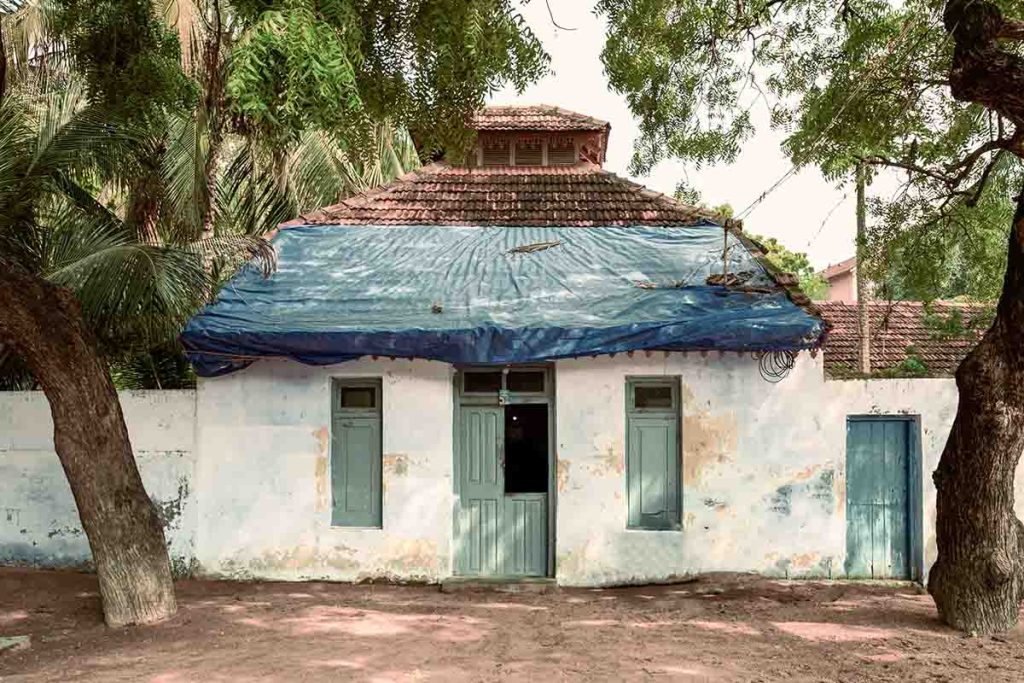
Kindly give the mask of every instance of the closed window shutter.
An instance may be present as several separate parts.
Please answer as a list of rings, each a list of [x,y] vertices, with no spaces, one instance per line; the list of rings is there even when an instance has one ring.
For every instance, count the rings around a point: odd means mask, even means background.
[[[548,149],[548,165],[575,165],[578,161],[578,156],[573,138],[562,138],[560,139],[553,139],[549,142]]]
[[[485,142],[482,151],[482,165],[486,167],[489,166],[508,166],[510,162],[510,143],[506,140],[494,140]]]
[[[382,448],[381,391],[379,382],[350,382],[336,381],[333,388],[332,409],[331,481],[332,487],[332,526],[382,527]]]
[[[678,393],[674,384],[654,385],[630,381],[627,384],[627,472],[628,524],[629,528],[659,530],[680,528],[680,467]],[[633,400],[638,386],[671,390],[670,405],[652,402],[653,407],[637,407],[638,401]]]
[[[515,153],[515,165],[520,166],[541,166],[543,163],[543,142],[540,140],[521,140],[516,142]]]

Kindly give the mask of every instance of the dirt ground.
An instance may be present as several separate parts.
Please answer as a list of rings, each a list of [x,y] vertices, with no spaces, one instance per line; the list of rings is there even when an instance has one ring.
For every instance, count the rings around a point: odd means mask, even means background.
[[[487,593],[442,594],[433,586],[352,585],[325,583],[245,583],[185,580],[177,584],[180,610],[174,618],[157,626],[112,630],[102,624],[95,576],[72,572],[0,569],[0,636],[30,635],[30,648],[0,653],[0,681],[153,681],[162,683],[267,680],[300,681],[547,681],[570,680],[817,681],[1024,681],[1024,627],[999,637],[968,638],[939,625],[931,600],[913,587],[777,581],[743,575],[710,575],[688,584],[599,590],[569,589],[538,595]]]

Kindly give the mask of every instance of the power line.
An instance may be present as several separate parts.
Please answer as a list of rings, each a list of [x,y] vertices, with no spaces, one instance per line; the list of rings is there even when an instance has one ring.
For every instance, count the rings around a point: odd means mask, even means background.
[[[838,110],[833,116],[825,127],[813,141],[809,147],[817,145],[838,121],[839,117],[843,114],[848,106],[876,75],[875,71],[880,67],[882,63],[892,56],[898,45],[904,40],[913,23],[908,21],[904,25],[899,35],[891,42],[885,58],[879,61],[875,68],[871,70],[851,91]],[[742,220],[772,193],[798,171],[798,167],[792,163],[790,169],[779,178],[736,216],[737,220]]]

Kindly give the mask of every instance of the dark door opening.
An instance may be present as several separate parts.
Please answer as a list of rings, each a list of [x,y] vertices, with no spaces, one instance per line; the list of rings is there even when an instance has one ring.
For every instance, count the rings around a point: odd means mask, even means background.
[[[517,404],[505,406],[505,493],[548,493],[548,446],[548,406],[544,404]]]

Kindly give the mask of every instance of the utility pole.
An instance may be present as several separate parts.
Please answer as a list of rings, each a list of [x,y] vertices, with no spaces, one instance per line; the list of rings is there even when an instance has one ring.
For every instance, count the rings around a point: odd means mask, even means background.
[[[867,284],[862,276],[863,266],[865,262],[866,244],[866,168],[863,162],[859,161],[856,168],[856,263],[854,273],[856,280],[856,289],[858,312],[858,327],[860,372],[865,375],[871,374],[870,345],[869,296]]]

